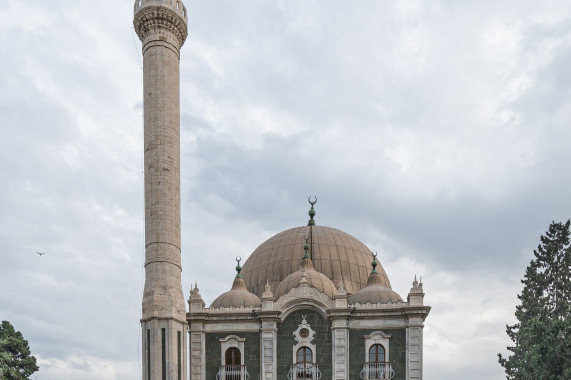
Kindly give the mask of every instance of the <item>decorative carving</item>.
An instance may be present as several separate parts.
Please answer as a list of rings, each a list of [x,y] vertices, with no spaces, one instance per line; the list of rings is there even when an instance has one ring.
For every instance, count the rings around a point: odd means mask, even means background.
[[[271,286],[269,285],[269,281],[268,278],[265,286],[265,290],[263,294],[262,295],[262,299],[268,299],[273,298],[273,294],[271,290]]]
[[[249,313],[254,310],[258,310],[260,308],[258,307],[250,306],[244,307],[246,306],[242,305],[239,307],[226,307],[222,306],[218,308],[215,308],[211,307],[204,310],[208,310],[211,313],[218,313],[237,312]]]
[[[142,42],[143,42],[149,33],[164,30],[171,32],[177,40],[179,50],[188,35],[186,19],[182,14],[177,13],[176,8],[167,6],[166,3],[156,2],[150,2],[154,4],[144,5],[136,10],[134,21],[133,25],[137,34]]]
[[[337,290],[337,295],[345,295],[347,294],[344,288],[344,286],[343,281],[340,281],[339,284],[339,286]]]
[[[302,322],[299,324],[297,329],[293,333],[294,337],[299,343],[304,344],[308,344],[313,340],[315,333],[307,322],[306,320],[306,316],[302,314]]]
[[[313,362],[317,362],[316,356],[317,352],[316,349],[316,345],[312,343],[315,335],[315,332],[307,322],[306,320],[306,316],[302,314],[302,322],[299,324],[297,329],[293,333],[294,337],[297,342],[297,344],[293,346],[293,363],[296,363],[297,359],[297,351],[302,347],[307,347],[311,349],[313,356]]]
[[[298,286],[285,295],[280,297],[278,301],[274,303],[274,310],[281,310],[288,304],[294,301],[299,301],[303,298],[312,300],[318,303],[323,305],[326,309],[330,309],[334,307],[334,301],[329,298],[326,294],[319,292],[316,288],[307,286]]]
[[[349,304],[348,306],[352,308],[359,309],[392,309],[404,307],[408,306],[407,302],[396,301],[398,302],[394,303],[389,300],[387,303],[372,303],[368,302],[363,304],[357,302],[354,304]]]

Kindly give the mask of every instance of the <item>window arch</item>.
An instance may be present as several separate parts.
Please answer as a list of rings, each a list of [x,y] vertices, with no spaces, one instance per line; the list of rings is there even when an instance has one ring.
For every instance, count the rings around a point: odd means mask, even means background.
[[[369,352],[369,360],[367,360],[371,363],[383,363],[386,361],[385,358],[385,348],[380,344],[374,344],[370,347]]]
[[[299,363],[312,363],[313,361],[313,353],[312,351],[309,347],[303,346],[297,350],[296,358],[296,362]]]
[[[239,349],[235,347],[231,347],[226,350],[225,355],[225,365],[228,366],[237,366],[241,365],[241,354]]]

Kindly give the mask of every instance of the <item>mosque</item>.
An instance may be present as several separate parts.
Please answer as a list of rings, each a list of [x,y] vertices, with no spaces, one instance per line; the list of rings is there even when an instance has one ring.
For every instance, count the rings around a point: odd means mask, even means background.
[[[370,250],[354,237],[337,229],[316,225],[314,218],[316,212],[312,203],[308,225],[290,229],[277,234],[260,245],[249,257],[242,268],[238,262],[236,276],[229,291],[220,295],[206,309],[197,287],[190,291],[187,319],[190,329],[190,379],[422,379],[422,331],[424,321],[431,307],[424,305],[422,284],[415,280],[406,302],[392,289],[387,275]]]
[[[415,277],[406,301],[392,289],[388,276],[374,254],[356,238],[337,229],[316,225],[316,199],[310,200],[309,220],[306,225],[282,231],[261,244],[242,265],[239,259],[232,285],[227,278],[229,290],[219,296],[207,307],[196,284],[185,303],[181,281],[180,220],[180,115],[179,70],[180,50],[187,37],[188,13],[181,0],[136,0],[134,7],[134,27],[142,43],[143,56],[145,203],[145,281],[142,305],[141,331],[142,337],[142,380],[187,380],[189,375],[191,380],[350,380],[367,379],[423,380],[423,326],[431,307],[425,305],[422,285]]]

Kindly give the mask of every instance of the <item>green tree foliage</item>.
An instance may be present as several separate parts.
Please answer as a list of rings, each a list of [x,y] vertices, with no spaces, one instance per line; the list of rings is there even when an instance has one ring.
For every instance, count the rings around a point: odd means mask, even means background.
[[[0,328],[0,378],[3,380],[19,380],[26,379],[40,368],[36,365],[36,358],[31,354],[27,340],[25,340],[20,332],[15,330],[13,326],[7,321],[2,321]]]
[[[570,220],[565,223],[552,222],[545,236],[541,235],[541,243],[534,252],[535,257],[527,268],[523,281],[524,288],[518,297],[522,304],[517,305],[515,315],[519,323],[506,326],[506,332],[514,345],[506,348],[512,353],[506,358],[499,354],[499,363],[504,367],[508,380],[571,380],[571,321],[569,317],[571,312],[571,267]]]

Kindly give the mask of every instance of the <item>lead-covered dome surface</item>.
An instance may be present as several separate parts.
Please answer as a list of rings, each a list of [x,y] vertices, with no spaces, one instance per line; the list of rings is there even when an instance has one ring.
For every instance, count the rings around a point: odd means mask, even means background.
[[[395,292],[391,289],[384,286],[381,275],[374,270],[369,277],[367,286],[348,298],[348,303],[353,304],[358,303],[362,304],[371,303],[386,303],[390,302],[394,303],[399,302],[403,302],[402,298]]]
[[[347,294],[354,294],[366,286],[370,272],[371,252],[365,245],[352,236],[344,232],[333,228],[321,226],[312,226],[312,246],[310,250],[311,257],[315,270],[322,273],[330,279],[336,287],[342,281]],[[283,231],[268,239],[255,250],[244,264],[242,270],[242,275],[249,291],[261,297],[265,289],[266,279],[269,283],[272,291],[275,295],[279,285],[287,276],[299,270],[303,254],[304,236],[310,236],[310,226],[304,226]],[[381,277],[382,285],[390,289],[390,282],[383,268],[379,265],[377,269]]]
[[[242,277],[236,277],[234,280],[233,285],[230,291],[224,293],[215,299],[211,305],[211,308],[232,307],[236,308],[245,307],[252,307],[261,306],[261,299],[247,290],[244,281]]]
[[[304,276],[308,286],[312,286],[322,293],[326,294],[329,298],[333,299],[336,293],[336,289],[332,281],[328,277],[314,269],[310,258],[303,258],[301,268],[297,271],[289,275],[283,280],[281,282],[277,289],[276,293],[274,295],[276,300],[290,292],[293,289],[298,287],[301,283],[301,281]]]

